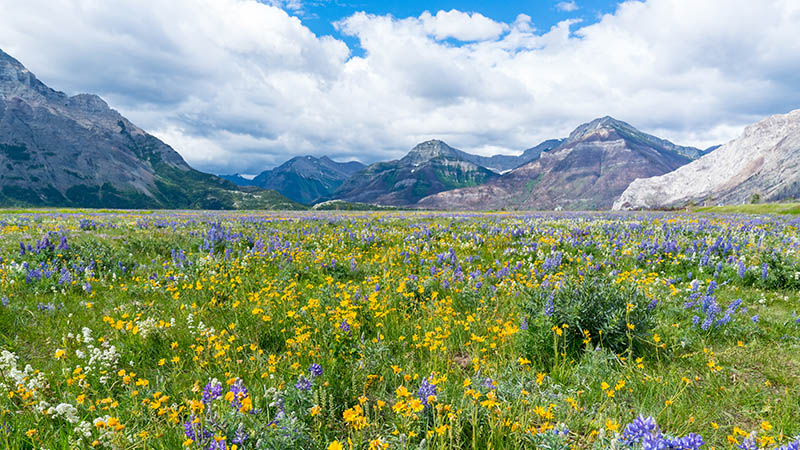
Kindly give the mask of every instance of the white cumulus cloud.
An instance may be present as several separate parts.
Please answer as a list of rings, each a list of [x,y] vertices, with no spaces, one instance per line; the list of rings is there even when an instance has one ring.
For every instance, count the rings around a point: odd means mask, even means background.
[[[466,13],[456,10],[439,11],[434,15],[426,11],[419,18],[425,31],[429,34],[440,40],[452,38],[462,41],[475,41],[495,39],[509,27],[505,24],[497,22],[478,13]]]
[[[301,2],[260,2],[253,0],[121,0],[113,2],[86,0],[0,0],[0,48],[15,56],[50,86],[70,93],[97,92],[130,119],[175,147],[190,163],[205,171],[256,173],[301,153],[368,162],[398,157],[419,141],[437,137],[466,151],[516,153],[547,138],[562,137],[579,124],[607,114],[684,145],[707,146],[733,138],[744,125],[771,114],[800,108],[800,39],[800,2],[785,0],[628,1],[589,26],[573,20],[539,31],[536,18],[520,14],[513,23],[501,23],[482,15],[454,10],[423,13],[415,18],[357,13],[336,23],[341,34],[355,38],[364,52],[354,55],[342,39],[318,36],[283,9]]]
[[[571,12],[575,11],[579,9],[579,7],[575,1],[574,0],[572,1],[562,1],[556,4],[555,6],[558,10],[566,12]]]

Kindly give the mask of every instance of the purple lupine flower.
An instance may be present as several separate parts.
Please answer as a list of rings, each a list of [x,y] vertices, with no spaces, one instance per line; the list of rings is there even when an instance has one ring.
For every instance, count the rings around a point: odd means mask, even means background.
[[[69,271],[66,267],[62,267],[60,274],[60,277],[58,282],[60,286],[61,285],[68,284],[72,282],[72,277]]]
[[[429,379],[425,377],[422,381],[417,393],[419,399],[423,405],[428,406],[428,397],[437,395],[437,385],[430,383]]]
[[[767,263],[763,263],[762,266],[762,279],[765,280],[767,279],[768,275],[768,265]]]
[[[58,246],[57,249],[61,251],[62,250],[69,250],[69,244],[68,244],[66,235],[62,235]]]
[[[350,326],[345,318],[343,320],[339,326],[340,329],[345,332],[349,334],[350,334],[351,330]]]
[[[309,373],[312,379],[316,377],[320,376],[323,374],[323,370],[322,366],[316,363],[312,363],[309,368]]]
[[[640,442],[643,450],[666,450],[667,446],[667,443],[657,430],[650,434],[646,434],[641,438]]]
[[[310,391],[312,387],[312,384],[310,380],[301,375],[295,385],[295,388],[302,391]]]
[[[554,293],[551,293],[545,306],[543,311],[543,315],[547,317],[549,317],[553,314],[554,310]]]
[[[701,436],[693,433],[691,433],[679,439],[672,440],[670,444],[672,448],[682,449],[689,450],[699,450],[705,443]]]
[[[234,437],[232,441],[234,444],[243,445],[248,438],[249,437],[245,430],[244,425],[240,423],[236,430]]]
[[[190,415],[187,420],[184,424],[184,433],[187,438],[191,439],[196,442],[202,442],[212,437],[214,435],[207,429],[203,428],[200,423],[195,423],[196,419],[195,415]]]
[[[222,396],[222,384],[218,382],[215,385],[213,381],[211,381],[203,388],[202,402],[207,405],[212,401]]]
[[[185,436],[189,439],[196,440],[196,435],[193,422],[194,418],[193,416],[190,416],[188,420],[184,423],[184,432]]]
[[[235,383],[230,386],[230,392],[233,393],[233,400],[230,405],[233,408],[239,410],[243,406],[240,400],[248,396],[248,390],[244,385],[242,379],[237,379]]]
[[[44,303],[38,303],[36,308],[40,311],[52,311],[56,309],[56,305],[51,302],[50,302],[46,304]]]
[[[773,450],[800,450],[800,437],[797,437],[796,440],[783,446],[779,447]]]
[[[1,303],[3,307],[7,307],[9,304],[10,303],[9,298],[8,296],[2,296],[4,297],[0,298],[0,305]]]
[[[209,445],[208,450],[227,450],[226,441],[223,439],[218,440],[214,439],[212,439]]]
[[[751,319],[753,323],[758,323],[760,318],[761,317],[758,314],[753,316],[752,317]]]
[[[754,438],[749,437],[745,439],[744,440],[737,448],[744,450],[758,450],[759,447]]]
[[[623,432],[623,438],[630,443],[634,443],[642,441],[645,437],[660,433],[658,426],[652,417],[648,417],[638,416],[635,420],[626,426]]]

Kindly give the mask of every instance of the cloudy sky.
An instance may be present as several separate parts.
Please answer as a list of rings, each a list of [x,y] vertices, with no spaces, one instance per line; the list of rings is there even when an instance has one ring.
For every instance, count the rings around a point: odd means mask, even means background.
[[[744,126],[768,115],[800,109],[800,1],[792,0],[503,1],[231,0],[0,0],[0,47],[18,59],[50,86],[71,94],[87,92],[99,94],[132,121],[174,146],[192,166],[213,173],[257,173],[298,154],[329,155],[339,160],[356,159],[366,163],[400,157],[417,142],[438,137],[456,147],[479,154],[517,153],[547,138],[564,136],[579,124],[607,114],[676,143],[704,147],[734,138]]]

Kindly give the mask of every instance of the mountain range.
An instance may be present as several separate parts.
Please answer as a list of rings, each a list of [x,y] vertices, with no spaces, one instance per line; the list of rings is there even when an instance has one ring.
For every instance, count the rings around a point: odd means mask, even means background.
[[[423,197],[440,192],[461,187],[475,186],[497,177],[502,173],[536,159],[543,153],[556,147],[564,140],[552,139],[526,150],[521,155],[503,155],[483,156],[471,154],[454,148],[439,140],[431,140],[418,144],[404,157],[398,160],[376,163],[367,167],[357,162],[337,163],[326,157],[318,158],[311,156],[295,157],[273,169],[264,171],[253,179],[248,179],[239,175],[222,175],[220,176],[242,186],[256,186],[273,189],[295,201],[308,204],[334,199],[355,203],[362,203],[399,206],[411,206]]]
[[[423,198],[419,201],[418,206],[434,209],[588,209],[593,210],[610,208],[615,200],[634,179],[664,174],[676,169],[704,154],[702,150],[691,147],[684,147],[639,131],[627,123],[608,117],[603,117],[582,125],[577,128],[555,148],[542,153],[540,157],[482,185],[469,188],[452,190]]]
[[[336,162],[325,156],[319,158],[309,155],[295,157],[273,169],[265,170],[252,179],[247,179],[239,175],[221,175],[221,177],[243,186],[255,186],[276,191],[297,202],[305,204],[312,204],[328,199],[335,190],[346,180],[366,166],[358,161]]]
[[[47,206],[145,208],[260,209],[265,208],[298,209],[317,204],[322,209],[363,209],[375,206],[451,210],[508,209],[541,210],[670,209],[693,203],[739,203],[757,199],[775,202],[800,196],[800,110],[773,116],[747,128],[740,137],[724,145],[704,149],[682,146],[640,131],[625,122],[606,116],[578,126],[567,138],[547,140],[516,155],[483,156],[464,152],[436,139],[419,143],[400,159],[364,165],[357,161],[337,162],[325,156],[297,156],[250,179],[237,175],[214,176],[195,170],[167,144],[133,124],[94,94],[67,95],[46,86],[14,58],[0,50],[0,206]]]
[[[0,205],[29,206],[66,206],[132,208],[199,208],[208,209],[259,208],[281,208],[294,209],[300,206],[274,191],[241,187],[215,176],[200,172],[190,167],[177,152],[160,140],[139,128],[110,107],[99,96],[88,94],[70,96],[47,87],[14,58],[0,50]]]

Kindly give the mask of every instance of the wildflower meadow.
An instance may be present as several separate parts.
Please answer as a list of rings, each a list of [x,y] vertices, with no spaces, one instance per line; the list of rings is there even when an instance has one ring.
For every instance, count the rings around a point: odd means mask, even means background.
[[[422,212],[262,212],[256,213],[19,211],[0,214],[0,447],[10,449],[349,449],[370,450],[393,449],[800,449],[800,219],[783,216],[702,214],[508,213],[442,214]]]

